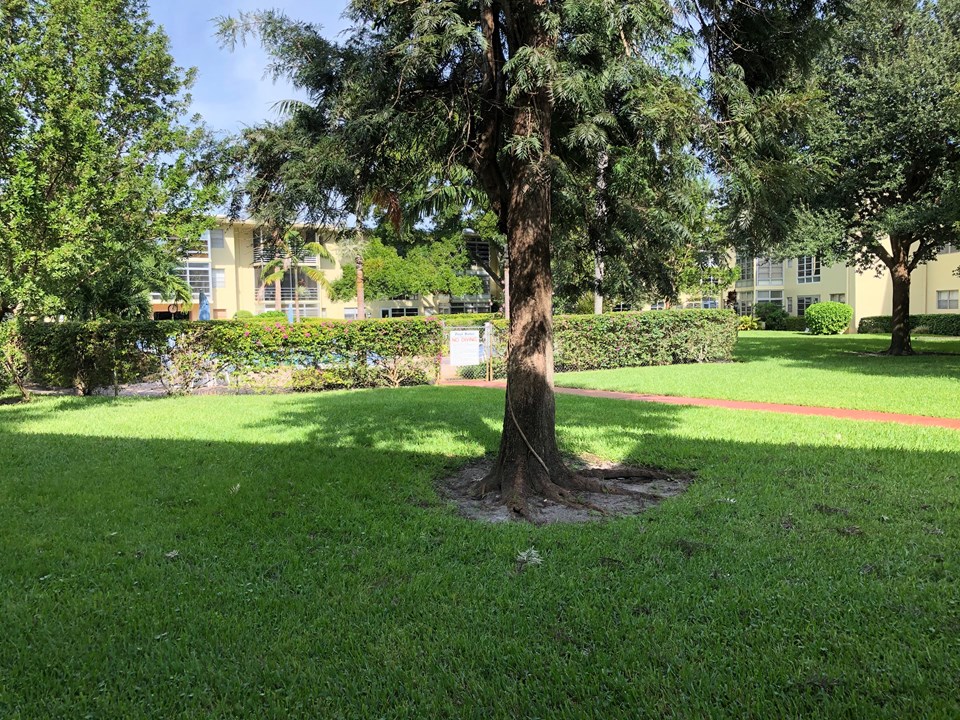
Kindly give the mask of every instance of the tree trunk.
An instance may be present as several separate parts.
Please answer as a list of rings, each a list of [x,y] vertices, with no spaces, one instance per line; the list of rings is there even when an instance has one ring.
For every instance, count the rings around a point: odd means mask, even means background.
[[[595,260],[594,277],[594,315],[603,315],[603,297],[600,291],[603,275],[603,268],[602,261],[598,253],[593,260]]]
[[[275,283],[275,311],[282,311],[282,281],[278,279]]]
[[[564,465],[556,440],[552,327],[551,224],[551,178],[544,161],[531,157],[514,157],[507,207],[508,255],[510,266],[509,291],[509,325],[505,414],[499,453],[492,471],[478,486],[477,495],[499,489],[503,502],[514,512],[527,517],[528,497],[537,496],[563,502],[571,502],[574,477]],[[534,137],[541,141],[541,158],[549,158],[552,103],[549,92],[544,88],[519,98],[511,130],[513,137]],[[543,48],[552,42],[542,24],[547,0],[533,0],[519,7],[513,19],[523,44]]]
[[[910,290],[911,276],[909,267],[905,260],[897,261],[890,269],[893,284],[892,307],[892,333],[890,346],[886,354],[898,356],[915,354],[912,348],[910,324]]]
[[[510,319],[510,275],[509,252],[507,249],[504,260],[503,273],[504,311],[504,317],[509,325]]]
[[[293,270],[294,298],[294,318],[295,322],[299,322],[300,318],[300,306],[299,283],[299,275],[297,267],[294,265]]]
[[[357,319],[366,319],[365,308],[364,287],[363,264],[363,258],[359,253],[356,257],[356,292],[358,308],[357,309]]]

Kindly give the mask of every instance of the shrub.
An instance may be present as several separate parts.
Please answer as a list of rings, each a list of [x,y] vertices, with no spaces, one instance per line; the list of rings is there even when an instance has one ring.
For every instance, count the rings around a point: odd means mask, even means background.
[[[114,386],[156,375],[171,392],[188,392],[206,384],[222,384],[227,374],[261,374],[272,368],[324,368],[343,366],[352,367],[353,386],[366,387],[375,384],[408,384],[425,381],[434,375],[442,342],[442,325],[432,318],[351,321],[270,322],[259,319],[246,322],[131,321],[78,323],[23,323],[19,329],[32,381],[45,386],[73,386],[88,394],[98,387]],[[416,358],[416,363],[398,362],[397,358]]]
[[[487,322],[504,319],[501,314],[487,313],[476,313],[474,314],[447,314],[435,316],[441,320],[446,327],[469,327],[482,326]]]
[[[804,318],[811,333],[816,335],[839,334],[845,332],[848,327],[853,316],[853,308],[845,303],[833,302],[818,302],[808,307],[805,312]]]
[[[800,332],[804,332],[807,327],[807,323],[804,317],[788,316],[783,321],[783,330]]]
[[[670,310],[665,311],[578,316],[555,316],[554,321],[555,362],[557,371],[566,371],[721,361],[730,359],[737,340],[737,316],[730,310]]]
[[[272,310],[270,311],[266,311],[258,314],[256,317],[261,319],[268,320],[272,319],[277,320],[282,320],[286,321],[288,317],[286,312],[279,310]]]
[[[758,320],[764,323],[764,329],[769,330],[782,330],[786,329],[786,320],[789,316],[780,304],[768,302],[761,302],[754,305],[754,313]]]
[[[738,316],[737,325],[739,331],[759,330],[759,322],[753,316],[745,315]]]
[[[911,329],[921,334],[926,334],[948,336],[960,336],[960,314],[952,313],[945,313],[941,314],[921,314],[909,316]],[[887,334],[892,333],[892,316],[874,316],[862,318],[858,327],[858,333]]]
[[[244,310],[238,310],[234,315],[234,319],[238,319],[243,320],[254,318],[254,314],[250,311]]]
[[[27,379],[27,366],[26,357],[23,347],[23,341],[15,321],[0,321],[0,394],[12,385],[16,387],[25,401],[30,401],[30,393],[26,387]]]

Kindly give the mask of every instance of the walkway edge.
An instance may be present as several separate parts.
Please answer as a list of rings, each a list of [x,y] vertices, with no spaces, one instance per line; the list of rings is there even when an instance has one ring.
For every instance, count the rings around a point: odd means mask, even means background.
[[[960,419],[902,414],[886,412],[759,402],[657,395],[563,387],[555,387],[556,393],[586,397],[657,403],[684,406],[709,407],[800,415],[830,417],[840,419],[894,423],[960,430]],[[458,380],[444,382],[443,386],[459,386],[503,389],[507,383],[503,381]]]

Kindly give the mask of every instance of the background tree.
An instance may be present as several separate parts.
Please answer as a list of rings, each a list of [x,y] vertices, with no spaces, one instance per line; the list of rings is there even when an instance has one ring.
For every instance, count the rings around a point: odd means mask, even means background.
[[[315,236],[316,230],[298,229],[290,228],[280,236],[280,240],[270,246],[274,257],[261,268],[261,281],[265,284],[276,284],[276,309],[281,310],[281,291],[282,281],[289,272],[293,286],[294,298],[294,319],[300,321],[300,273],[317,283],[320,289],[329,290],[331,286],[324,273],[310,262],[314,258],[331,260],[332,256],[323,243],[316,240],[308,240],[307,233]]]
[[[14,312],[79,318],[143,313],[146,309],[146,292],[171,286],[170,270],[213,222],[208,213],[220,199],[218,183],[218,145],[203,131],[184,122],[192,73],[175,66],[166,36],[151,24],[144,0],[105,0],[93,4],[79,0],[5,0],[0,7],[0,133],[4,141],[0,146],[0,316]]]
[[[911,273],[920,265],[934,259],[942,246],[958,237],[956,224],[960,217],[960,196],[957,183],[960,169],[960,6],[956,1],[934,2],[857,0],[852,6],[852,15],[818,61],[817,78],[823,93],[823,112],[805,144],[811,152],[832,158],[836,175],[804,211],[798,230],[804,242],[812,241],[841,258],[851,260],[863,271],[887,270],[891,274],[893,321],[890,355],[912,354],[909,317]]]
[[[229,42],[256,32],[275,59],[274,67],[309,92],[311,109],[299,123],[355,162],[354,174],[335,191],[357,203],[363,195],[384,197],[391,212],[402,213],[402,198],[433,187],[482,193],[508,244],[510,305],[508,380],[500,450],[492,473],[479,484],[478,493],[498,490],[510,509],[525,515],[530,495],[574,503],[576,490],[597,489],[597,483],[568,471],[556,442],[553,380],[551,244],[555,219],[559,232],[594,222],[606,253],[635,258],[645,273],[662,273],[662,244],[683,233],[684,185],[697,158],[690,154],[697,137],[724,137],[727,143],[711,142],[715,148],[731,148],[737,132],[714,121],[734,115],[721,95],[751,99],[756,87],[775,95],[781,75],[799,72],[797,57],[808,52],[822,6],[812,1],[783,14],[773,5],[737,2],[677,7],[652,0],[513,0],[421,2],[398,0],[354,0],[348,8],[353,30],[341,45],[324,41],[316,28],[269,11],[222,21],[220,30]],[[698,39],[705,41],[707,54],[726,80],[703,90],[713,101],[711,114],[702,109],[693,49]],[[608,194],[577,202],[576,193],[603,174]],[[773,132],[754,156],[779,169]],[[753,57],[751,41],[761,41],[774,19],[780,35]],[[749,71],[731,69],[743,47]],[[774,95],[763,107],[786,114]],[[755,129],[764,127],[764,117],[756,112]],[[697,16],[683,27],[676,19]]]

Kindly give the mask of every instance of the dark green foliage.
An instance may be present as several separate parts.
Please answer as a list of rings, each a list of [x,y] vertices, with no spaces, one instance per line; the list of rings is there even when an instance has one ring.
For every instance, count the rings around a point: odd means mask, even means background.
[[[186,250],[194,249],[203,231],[213,223],[210,213],[220,201],[221,145],[189,121],[189,89],[195,73],[176,66],[165,33],[150,22],[146,0],[4,0],[0,5],[0,179],[0,317],[10,313],[90,319],[107,316],[130,318],[149,315],[148,291],[189,298],[188,290],[171,272]]]
[[[352,387],[397,386],[427,383],[434,378],[443,343],[443,323],[435,317],[356,321],[311,320],[295,323],[256,320],[245,322],[132,321],[75,323],[19,323],[19,329],[31,381],[43,386],[76,387],[85,393],[157,375],[174,391],[191,391],[201,377],[223,373],[267,373],[282,368],[293,368],[292,387],[299,390]],[[553,325],[557,342],[556,367],[562,371],[729,360],[736,341],[736,317],[731,311],[685,310],[611,314],[599,316],[555,316]],[[460,316],[456,324],[482,324],[489,315]],[[504,355],[505,321],[494,320],[501,344],[498,353]]]
[[[819,302],[808,307],[805,312],[804,318],[807,327],[812,334],[819,335],[844,333],[848,328],[853,316],[853,308],[845,303],[835,302]]]
[[[786,330],[786,320],[789,316],[780,304],[774,303],[761,302],[754,305],[754,314],[758,320],[764,323],[764,329],[769,330]]]
[[[233,373],[255,373],[286,366],[307,367],[379,365],[387,375],[406,372],[397,365],[396,358],[422,358],[434,366],[441,351],[442,327],[436,319],[405,319],[344,322],[332,321],[307,321],[298,323],[254,321],[248,322],[229,321],[198,323],[179,321],[148,321],[69,323],[21,323],[20,328],[32,382],[49,386],[73,386],[88,394],[97,388],[135,381],[173,367],[177,389],[190,389],[192,378],[182,376],[192,368],[207,370],[213,358],[216,369]],[[386,378],[385,384],[404,384]],[[424,370],[409,377],[430,374]]]
[[[782,330],[804,332],[808,326],[804,317],[788,316],[783,321]]]
[[[947,336],[960,336],[960,314],[955,313],[927,314],[911,315],[910,319],[911,329],[916,332],[924,334]],[[858,328],[858,333],[883,334],[891,332],[892,316],[873,316],[861,318]]]
[[[556,348],[555,364],[558,371],[567,371],[722,361],[731,359],[737,340],[737,316],[730,310],[679,310],[580,316],[558,316],[554,318],[554,333]]]

